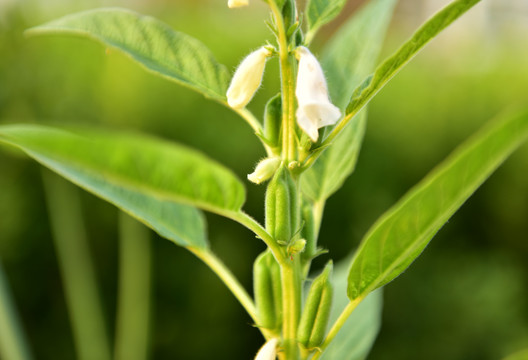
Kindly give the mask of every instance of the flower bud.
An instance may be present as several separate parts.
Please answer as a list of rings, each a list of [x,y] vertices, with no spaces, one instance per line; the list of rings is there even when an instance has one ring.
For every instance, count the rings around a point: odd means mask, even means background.
[[[249,5],[249,0],[229,0],[228,3],[228,7],[231,8],[235,8]]]
[[[255,184],[259,184],[271,178],[280,165],[281,160],[278,156],[273,158],[267,158],[259,162],[256,167],[253,173],[247,175],[248,179]]]
[[[255,360],[275,360],[276,358],[276,350],[278,343],[278,338],[273,338],[266,342],[260,349],[257,354],[255,358]]]
[[[227,99],[229,106],[236,109],[243,108],[249,103],[253,96],[260,86],[262,79],[267,58],[271,55],[270,50],[265,47],[261,47],[247,56],[239,65],[231,81],[231,83],[227,91]]]
[[[335,124],[341,116],[340,110],[330,102],[326,81],[321,66],[313,54],[305,47],[301,46],[296,50],[299,60],[299,64],[296,88],[296,95],[298,102],[298,108],[296,114],[298,124],[303,131],[310,137],[313,142],[316,142],[318,138],[318,129],[322,127]]]
[[[306,244],[306,240],[304,239],[297,239],[291,244],[287,247],[287,250],[288,256],[292,256],[299,253],[303,252],[305,248]]]

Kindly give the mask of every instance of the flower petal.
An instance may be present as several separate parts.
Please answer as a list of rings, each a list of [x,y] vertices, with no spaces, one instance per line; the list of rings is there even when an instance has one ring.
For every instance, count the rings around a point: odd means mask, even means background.
[[[318,129],[322,127],[335,124],[341,116],[341,111],[331,103],[329,99],[327,86],[323,71],[319,63],[313,54],[306,47],[298,47],[297,54],[299,58],[299,67],[296,88],[296,94],[298,105],[298,109],[296,113],[299,127],[315,142],[318,137]]]
[[[255,360],[275,360],[276,358],[276,349],[278,344],[278,340],[277,338],[273,338],[266,342],[260,349],[255,358]]]
[[[228,6],[229,8],[233,8],[245,6],[249,5],[249,0],[229,0],[228,2]]]

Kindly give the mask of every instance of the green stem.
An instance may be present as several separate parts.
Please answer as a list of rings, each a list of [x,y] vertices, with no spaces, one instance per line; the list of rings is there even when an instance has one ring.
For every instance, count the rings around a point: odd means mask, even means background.
[[[118,300],[116,325],[115,360],[144,360],[148,358],[149,320],[150,307],[151,249],[148,229],[144,226],[124,213],[120,212],[120,234]]]
[[[233,109],[236,113],[240,115],[250,126],[256,134],[263,134],[263,128],[261,124],[251,111],[246,108],[241,109]],[[264,147],[266,152],[269,157],[273,156],[273,151],[271,147],[267,144],[259,137],[259,139]]]
[[[258,323],[257,313],[255,305],[252,299],[230,270],[225,265],[221,260],[216,257],[213,253],[208,250],[200,248],[189,247],[188,249],[208,266],[219,277],[238,300],[245,309],[255,323]]]
[[[79,359],[84,360],[96,359],[103,360],[111,360],[110,346],[108,338],[94,270],[82,217],[80,200],[78,191],[74,186],[47,171],[43,171],[43,179],[52,231],[66,298]]]
[[[30,360],[33,358],[30,351],[27,341],[23,332],[20,320],[18,316],[14,302],[12,298],[8,283],[0,262],[0,358],[7,360]]]
[[[274,1],[270,1],[270,7],[274,17],[277,27],[281,77],[281,88],[283,112],[282,117],[282,136],[283,158],[288,162],[295,160],[295,129],[294,100],[294,85],[293,58],[289,53],[289,46],[283,17],[281,12]]]
[[[286,359],[291,360],[296,360],[299,356],[299,347],[297,343],[297,330],[299,321],[299,317],[301,305],[301,298],[300,300],[301,289],[299,275],[300,271],[298,261],[298,255],[296,258],[287,265],[282,265],[281,267],[283,299],[283,310],[284,316],[283,321],[283,345]]]
[[[256,221],[244,212],[239,212],[235,213],[230,213],[228,217],[235,221],[236,221],[255,233],[267,246],[271,251],[278,263],[281,265],[288,263],[287,257],[285,255],[283,250],[276,242],[270,234]]]
[[[316,360],[320,358],[320,357],[324,351],[329,345],[333,340],[339,331],[345,323],[349,317],[363,299],[364,298],[357,298],[350,302],[345,308],[331,328],[324,342],[320,347],[318,352],[312,357],[312,360]]]

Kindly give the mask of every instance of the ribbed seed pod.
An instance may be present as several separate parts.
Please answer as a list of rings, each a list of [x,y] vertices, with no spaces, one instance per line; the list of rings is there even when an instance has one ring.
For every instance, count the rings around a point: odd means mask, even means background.
[[[298,342],[307,349],[312,349],[321,345],[324,340],[331,309],[333,293],[333,288],[329,278],[333,267],[331,260],[326,266],[322,274],[317,277],[313,282],[310,288],[300,321],[298,331]]]
[[[268,101],[265,108],[264,117],[264,136],[269,145],[275,150],[277,154],[281,151],[279,150],[280,144],[280,136],[282,111],[282,107],[281,94],[279,93]]]
[[[266,193],[266,229],[275,240],[287,243],[290,241],[292,234],[291,214],[292,204],[291,184],[292,180],[287,169],[285,167],[281,167],[276,172],[269,184]]]
[[[257,325],[264,328],[272,330],[279,329],[282,323],[282,291],[279,265],[274,258],[270,251],[266,251],[258,256],[254,264],[254,293],[259,323]]]

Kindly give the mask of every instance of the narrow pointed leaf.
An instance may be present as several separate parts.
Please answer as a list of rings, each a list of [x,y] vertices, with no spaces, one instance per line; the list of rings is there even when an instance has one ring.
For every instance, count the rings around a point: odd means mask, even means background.
[[[389,282],[399,275],[419,256],[431,239],[453,214],[513,151],[528,138],[528,110],[513,116],[508,116],[486,127],[461,146],[411,190],[373,225],[363,240],[352,264],[348,279],[348,295],[351,300],[361,297]]]
[[[31,157],[75,183],[114,204],[145,223],[164,236],[183,246],[205,247],[205,225],[202,215],[194,207],[200,208],[228,216],[239,211],[245,199],[245,191],[242,184],[230,171],[199,153],[182,146],[145,136],[125,133],[114,134],[91,131],[83,131],[84,135],[37,125],[9,125],[0,127],[0,140],[20,148]]]
[[[390,80],[394,76],[431,40],[458,18],[481,0],[455,0],[438,12],[431,18],[421,26],[403,46],[376,68],[375,72],[364,80],[362,84],[357,87],[346,109],[346,116],[336,128],[339,132]]]
[[[343,27],[324,50],[321,62],[327,78],[332,101],[343,110],[353,93],[356,86],[360,84],[361,80],[373,70],[380,51],[387,28],[391,18],[396,0],[374,0],[352,17]],[[354,170],[363,137],[366,120],[366,111],[354,118],[334,142],[304,174],[302,184],[304,193],[314,201],[324,201],[342,186],[343,182]]]
[[[383,304],[383,295],[381,289],[369,295],[361,303],[352,313],[334,339],[325,350],[320,358],[323,360],[364,360],[370,351],[379,332],[381,325],[381,316]],[[334,291],[330,324],[334,323],[349,302],[346,292],[346,286],[349,264],[340,263],[336,267],[332,276],[332,280]]]
[[[225,102],[225,95],[230,76],[226,67],[218,63],[210,51],[203,43],[188,35],[175,31],[163,22],[148,16],[144,16],[128,10],[116,8],[102,8],[69,15],[37,27],[27,30],[27,35],[46,35],[55,34],[74,35],[89,38],[100,42],[106,46],[121,51],[149,71],[164,78],[171,80],[198,91],[208,97],[221,102]]]
[[[308,0],[306,7],[305,14],[308,25],[308,31],[309,37],[313,37],[319,28],[332,20],[339,15],[345,5],[347,0]]]

